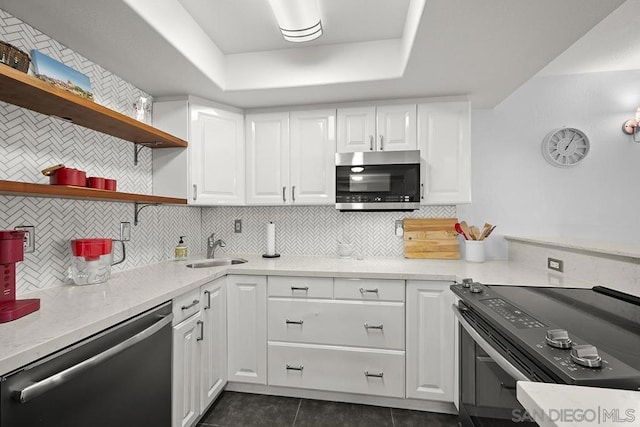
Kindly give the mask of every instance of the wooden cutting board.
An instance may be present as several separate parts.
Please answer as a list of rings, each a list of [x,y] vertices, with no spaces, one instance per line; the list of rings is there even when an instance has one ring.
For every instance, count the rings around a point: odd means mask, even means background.
[[[407,218],[403,220],[404,232],[404,258],[441,259],[459,259],[459,243],[455,229],[457,218]]]

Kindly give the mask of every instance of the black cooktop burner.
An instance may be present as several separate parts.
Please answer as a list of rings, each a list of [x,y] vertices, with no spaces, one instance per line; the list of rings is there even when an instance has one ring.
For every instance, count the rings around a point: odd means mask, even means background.
[[[500,337],[511,342],[537,364],[550,370],[563,381],[572,384],[598,385],[607,387],[640,388],[640,304],[631,296],[627,301],[590,289],[556,288],[517,286],[483,285],[482,292],[473,292],[461,285],[452,285],[452,289],[469,309],[465,316],[479,316],[494,332],[491,338]],[[561,349],[551,347],[545,340],[547,330],[562,329],[567,331],[573,346],[590,344],[596,346],[599,354],[602,358],[602,368],[589,368],[578,365],[570,358],[571,348]]]

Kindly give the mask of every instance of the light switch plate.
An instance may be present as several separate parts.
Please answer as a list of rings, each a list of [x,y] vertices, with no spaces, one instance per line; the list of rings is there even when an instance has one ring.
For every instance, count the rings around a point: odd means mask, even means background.
[[[237,219],[235,220],[234,221],[234,232],[237,233],[242,233],[242,221],[241,219]]]
[[[120,240],[123,241],[130,241],[131,235],[131,226],[130,222],[121,222],[120,225]]]

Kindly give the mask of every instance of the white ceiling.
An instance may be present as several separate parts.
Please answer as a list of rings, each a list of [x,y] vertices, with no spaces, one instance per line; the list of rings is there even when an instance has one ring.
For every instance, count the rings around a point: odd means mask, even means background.
[[[223,53],[229,54],[292,48],[292,44],[283,40],[268,1],[264,0],[207,0],[178,0],[182,5]],[[403,32],[409,4],[409,0],[331,0],[320,2],[322,22],[325,31],[323,36],[305,44],[310,46],[392,39],[400,38]]]
[[[622,4],[622,0],[320,0],[325,34],[317,41],[293,48],[278,38],[278,30],[266,0],[60,0],[44,2],[40,0],[0,0],[0,7],[154,96],[193,94],[242,108],[250,108],[413,97],[468,96],[476,108],[492,108],[571,46],[603,19]],[[618,23],[608,24],[604,21],[602,34],[597,34],[581,57],[598,57],[601,51],[612,52],[607,33],[620,29]],[[630,16],[638,16],[637,0],[628,0],[624,7],[636,8]],[[569,67],[551,64],[548,72],[557,73]],[[575,64],[569,55],[567,62]],[[627,39],[620,33],[618,39]]]

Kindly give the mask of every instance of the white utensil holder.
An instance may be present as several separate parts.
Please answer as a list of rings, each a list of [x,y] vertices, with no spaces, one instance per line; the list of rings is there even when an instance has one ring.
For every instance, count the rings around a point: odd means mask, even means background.
[[[475,262],[485,262],[485,255],[484,240],[477,241],[473,240],[465,240],[465,257],[466,261]]]

